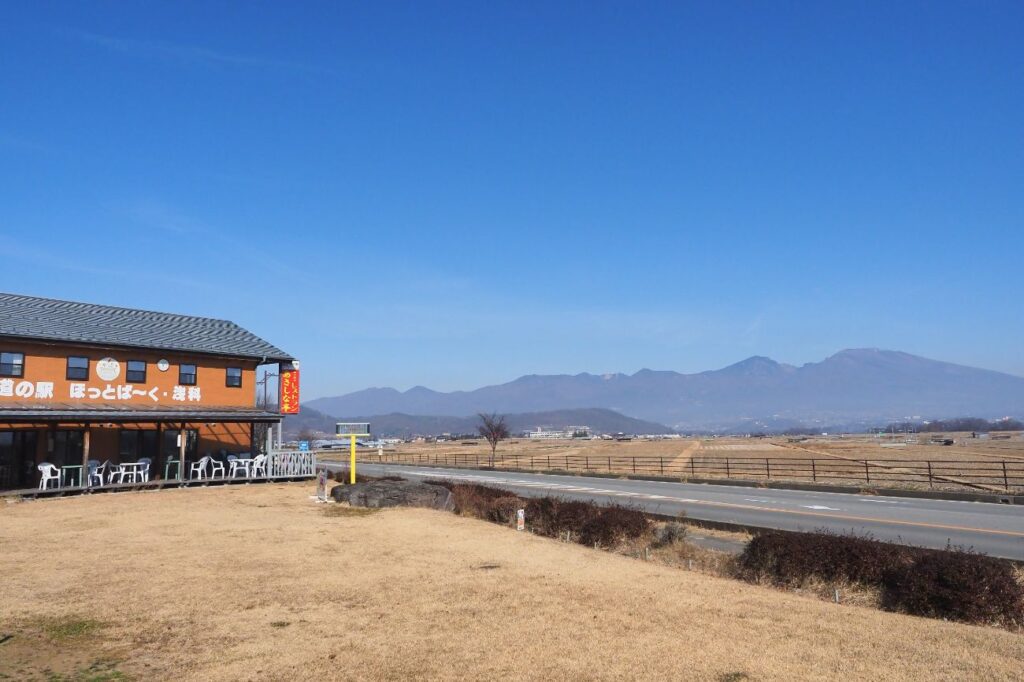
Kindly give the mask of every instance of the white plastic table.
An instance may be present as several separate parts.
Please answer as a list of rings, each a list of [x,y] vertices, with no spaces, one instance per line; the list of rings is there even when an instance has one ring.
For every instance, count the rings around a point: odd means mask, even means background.
[[[117,465],[118,469],[116,473],[119,476],[118,481],[120,483],[124,482],[127,477],[131,477],[132,482],[139,482],[139,478],[145,465],[145,462],[128,462]]]
[[[231,479],[235,477],[235,471],[242,469],[245,473],[246,478],[250,477],[250,468],[255,458],[245,458],[247,459],[237,458],[231,462],[230,475]]]

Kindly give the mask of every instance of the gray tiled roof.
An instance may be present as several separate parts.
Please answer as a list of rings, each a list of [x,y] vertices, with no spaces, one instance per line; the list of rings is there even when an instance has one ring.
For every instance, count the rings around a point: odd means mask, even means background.
[[[230,321],[19,295],[0,293],[0,336],[42,340],[222,355],[258,359],[266,358],[270,362],[293,360],[288,354]]]

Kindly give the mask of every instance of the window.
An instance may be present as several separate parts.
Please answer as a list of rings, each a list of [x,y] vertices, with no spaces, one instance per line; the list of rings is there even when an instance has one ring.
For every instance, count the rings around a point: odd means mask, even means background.
[[[59,467],[70,465],[81,465],[84,451],[84,430],[59,430],[53,433],[53,447],[47,458],[52,463]]]
[[[0,376],[15,377],[22,377],[24,369],[24,353],[1,352],[0,355]]]
[[[179,368],[179,385],[188,386],[196,385],[197,375],[197,369],[195,364],[181,364]]]
[[[133,360],[127,361],[126,378],[126,382],[132,384],[144,384],[146,381],[146,375],[147,365],[145,361]]]
[[[68,356],[67,361],[66,378],[69,380],[82,380],[84,381],[89,379],[89,358],[80,356]]]
[[[226,370],[226,387],[242,387],[242,369],[237,367],[228,367]]]
[[[158,430],[144,430],[122,429],[119,436],[119,462],[136,461],[143,457],[150,458],[156,465],[159,452]]]

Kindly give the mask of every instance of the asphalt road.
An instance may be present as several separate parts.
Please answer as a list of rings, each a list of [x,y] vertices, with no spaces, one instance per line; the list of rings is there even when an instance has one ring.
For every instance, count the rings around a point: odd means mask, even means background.
[[[986,503],[755,488],[524,473],[427,467],[390,464],[359,464],[359,471],[367,475],[400,475],[411,480],[444,479],[477,483],[508,489],[522,496],[554,495],[568,499],[587,500],[605,504],[615,503],[638,507],[654,513],[672,515],[684,513],[691,519],[732,523],[752,527],[800,531],[824,529],[840,533],[869,533],[873,538],[924,547],[943,548],[950,544],[990,555],[1024,561],[1024,507]],[[347,469],[346,465],[326,463],[330,469]]]

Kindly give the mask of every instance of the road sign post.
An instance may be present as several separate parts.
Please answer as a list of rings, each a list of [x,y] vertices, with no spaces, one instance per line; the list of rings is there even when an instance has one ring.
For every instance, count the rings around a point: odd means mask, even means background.
[[[356,437],[353,433],[350,437],[350,484],[356,484]]]
[[[357,437],[370,437],[370,423],[344,423],[340,422],[336,424],[336,436],[349,436],[350,444],[350,484],[356,484],[356,453]]]

